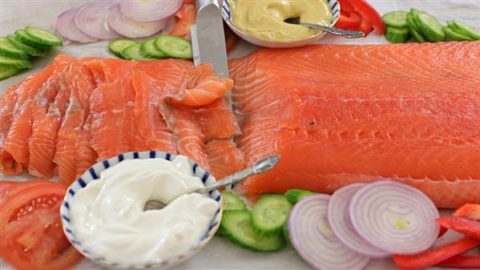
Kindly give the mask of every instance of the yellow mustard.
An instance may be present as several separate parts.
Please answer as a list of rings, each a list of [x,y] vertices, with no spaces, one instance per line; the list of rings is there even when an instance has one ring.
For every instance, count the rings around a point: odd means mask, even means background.
[[[251,35],[263,40],[283,42],[296,41],[311,37],[319,32],[319,30],[311,29],[300,25],[296,25],[285,22],[286,19],[299,17],[301,23],[317,23],[325,25],[329,25],[332,17],[331,11],[325,0],[228,0],[231,7],[233,24],[244,33]]]

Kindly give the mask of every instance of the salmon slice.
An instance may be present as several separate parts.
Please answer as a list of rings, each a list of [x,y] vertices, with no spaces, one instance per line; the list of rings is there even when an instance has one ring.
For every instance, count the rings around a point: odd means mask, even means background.
[[[234,115],[230,109],[225,99],[226,98],[220,98],[207,105],[195,108],[191,110],[195,114],[196,121],[205,137],[206,141],[209,141],[215,139],[222,139],[231,138],[235,136],[240,134],[240,129],[237,121]]]
[[[284,192],[291,188],[301,188],[330,193],[347,184],[358,182],[368,182],[380,179],[393,179],[419,188],[431,198],[438,207],[455,208],[467,202],[479,203],[480,186],[480,129],[476,128],[480,119],[480,98],[479,77],[475,75],[480,69],[480,42],[465,43],[383,45],[371,46],[339,46],[329,45],[313,46],[295,50],[264,50],[232,63],[231,74],[236,83],[233,94],[236,109],[244,119],[238,145],[244,153],[247,166],[267,156],[275,153],[281,156],[280,164],[270,172],[250,178],[239,188],[251,197],[268,192]]]
[[[230,138],[225,140],[214,140],[209,142],[205,144],[204,148],[208,159],[208,163],[210,167],[210,173],[218,180],[223,178],[236,172],[241,170],[245,168],[244,156],[243,152],[239,150],[234,142]]]
[[[92,119],[91,115],[89,115],[82,127],[78,129],[77,137],[76,142],[76,150],[77,160],[76,177],[78,177],[84,173],[90,167],[95,163],[98,157],[97,154],[90,144],[91,138],[90,134],[90,130]]]
[[[16,169],[21,169],[20,167],[14,168],[15,165],[10,163],[8,160],[13,161],[10,156],[4,149],[4,141],[6,137],[12,121],[13,112],[17,98],[17,89],[21,82],[16,85],[13,85],[5,90],[0,100],[0,162],[0,172],[9,175],[15,175],[21,172],[16,172]]]
[[[85,143],[89,144],[89,136],[84,136],[83,126],[89,112],[89,98],[96,86],[92,75],[82,62],[76,60],[71,63],[69,70],[65,75],[63,91],[57,95],[57,99],[49,112],[48,116],[52,118],[52,123],[56,124],[58,134],[56,138],[55,145],[53,153],[44,154],[43,160],[52,162],[56,164],[59,177],[62,182],[68,185],[76,179],[78,168],[80,165],[84,166],[84,155],[85,151],[83,145]],[[89,162],[90,165],[95,162]]]
[[[56,60],[56,67],[53,74],[48,80],[41,91],[37,94],[36,99],[35,111],[33,115],[32,133],[28,143],[29,157],[28,166],[28,170],[31,175],[41,178],[49,178],[53,176],[54,163],[52,162],[55,151],[56,139],[60,123],[59,118],[63,112],[58,110],[64,94],[66,88],[64,80],[71,63],[76,59],[65,56],[59,56]]]
[[[159,107],[162,102],[162,96],[160,87],[157,84],[155,80],[142,71],[136,71],[133,73],[132,80],[133,86],[135,90],[135,100],[134,115],[137,128],[143,139],[147,148],[153,150],[159,150],[171,153],[175,153],[177,152],[173,135],[159,111]]]
[[[59,178],[62,183],[69,184],[74,180],[77,174],[77,167],[76,160],[77,154],[76,147],[76,143],[78,136],[78,128],[82,126],[84,116],[84,112],[75,96],[70,96],[70,103],[65,114],[61,127],[58,133],[55,155],[53,161],[57,166]]]
[[[215,75],[212,65],[203,64],[193,69],[192,69],[185,84],[182,88],[183,93],[181,99],[171,99],[170,102],[175,105],[195,107],[201,106],[209,104],[218,99],[224,97],[225,93],[231,90],[233,86],[233,80],[229,78],[220,78]]]
[[[55,68],[55,61],[41,72],[32,75],[23,81],[15,91],[16,95],[14,106],[9,106],[2,110],[2,128],[9,126],[8,131],[5,132],[4,138],[0,147],[4,150],[0,152],[0,170],[3,174],[10,175],[17,175],[22,173],[26,163],[28,162],[28,140],[32,132],[32,119],[35,103],[34,99],[36,95],[42,88],[44,84],[53,73]],[[13,102],[13,100],[8,102]]]

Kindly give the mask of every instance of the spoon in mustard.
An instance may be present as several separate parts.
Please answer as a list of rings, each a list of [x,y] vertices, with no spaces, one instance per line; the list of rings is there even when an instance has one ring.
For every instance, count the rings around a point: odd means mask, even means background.
[[[285,22],[292,24],[301,25],[305,27],[317,29],[322,30],[328,33],[335,35],[339,35],[348,38],[356,38],[365,37],[365,35],[363,32],[355,31],[344,30],[332,27],[319,24],[304,23],[300,22],[300,17],[293,17],[285,20]]]
[[[274,168],[278,163],[281,158],[277,155],[273,155],[259,161],[252,167],[237,172],[211,184],[210,184],[191,192],[202,193],[206,193],[217,188],[225,186],[232,185],[249,177],[254,175],[268,171]],[[165,207],[165,204],[157,200],[150,200],[146,202],[144,207],[144,211],[151,210],[157,210]]]

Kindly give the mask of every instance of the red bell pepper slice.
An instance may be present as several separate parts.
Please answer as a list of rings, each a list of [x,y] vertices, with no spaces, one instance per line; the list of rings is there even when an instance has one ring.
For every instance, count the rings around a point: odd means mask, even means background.
[[[363,0],[348,0],[351,5],[353,6],[354,10],[360,14],[363,20],[367,20],[375,29],[378,34],[383,35],[385,31],[385,28],[383,20],[381,16],[367,1]],[[363,30],[368,29],[368,28],[359,29],[363,32]]]
[[[350,2],[350,0],[338,0],[338,1],[340,5],[340,9],[342,14],[344,14],[349,15],[352,11],[353,13],[354,9]]]
[[[446,217],[441,217],[436,220],[439,225],[443,227],[463,234],[467,237],[475,238],[480,240],[480,222],[469,218],[450,216],[444,216]]]
[[[447,260],[443,262],[438,265],[440,267],[467,269],[480,269],[480,256],[464,256],[460,255],[462,256],[456,256]]]
[[[480,205],[478,204],[466,204],[464,205],[455,211],[454,216],[465,217],[474,219],[480,221]]]
[[[370,21],[364,18],[363,18],[360,25],[358,30],[364,33],[365,33],[366,36],[372,32],[373,30],[373,26]]]
[[[473,239],[469,238],[464,238],[457,241],[447,244],[443,246],[428,250],[417,254],[411,255],[394,255],[393,259],[396,266],[402,269],[417,269],[429,267],[440,263],[448,259],[463,253],[473,248],[474,248],[480,244],[480,240]]]
[[[336,28],[347,30],[358,30],[360,26],[362,20],[359,14],[354,11],[347,15],[346,15],[342,13],[339,18],[339,19],[335,25]]]

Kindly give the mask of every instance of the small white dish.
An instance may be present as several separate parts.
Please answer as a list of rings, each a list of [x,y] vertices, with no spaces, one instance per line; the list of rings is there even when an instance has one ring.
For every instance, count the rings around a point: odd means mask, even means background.
[[[124,153],[110,159],[98,162],[89,169],[73,183],[69,188],[60,209],[61,217],[64,233],[71,244],[81,253],[87,258],[105,266],[117,269],[167,269],[179,264],[193,256],[203,248],[211,239],[219,228],[222,214],[222,199],[219,190],[213,190],[209,192],[209,197],[217,202],[218,208],[208,227],[205,230],[205,234],[199,242],[185,253],[173,258],[169,258],[159,262],[145,262],[141,264],[122,264],[114,261],[110,261],[100,254],[96,254],[94,250],[90,250],[78,240],[71,222],[74,218],[70,214],[71,203],[73,198],[78,191],[86,187],[89,183],[98,179],[101,172],[125,160],[132,159],[143,159],[162,158],[168,160],[174,159],[176,155],[160,151],[147,151],[143,152],[134,152]],[[211,175],[196,163],[188,159],[193,175],[201,179],[204,184],[212,184],[216,181]]]
[[[228,0],[223,0],[222,7],[222,16],[224,20],[231,30],[243,39],[253,44],[261,47],[274,48],[290,48],[304,46],[315,42],[325,36],[326,32],[320,30],[319,33],[308,38],[301,40],[289,42],[280,42],[263,40],[256,37],[248,34],[242,31],[235,26],[233,22],[230,4]],[[332,18],[329,26],[333,27],[339,19],[341,7],[337,0],[325,0],[330,8],[332,14]]]

